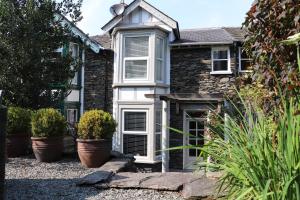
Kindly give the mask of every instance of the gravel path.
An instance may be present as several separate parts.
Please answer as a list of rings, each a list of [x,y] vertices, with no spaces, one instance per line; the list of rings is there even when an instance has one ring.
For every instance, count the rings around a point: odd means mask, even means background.
[[[76,187],[75,183],[77,179],[97,170],[95,169],[86,169],[82,167],[78,161],[70,158],[54,163],[38,163],[34,158],[16,158],[14,159],[10,159],[6,166],[7,199],[22,200],[49,200],[63,199],[72,200],[81,199],[96,200],[96,199],[111,200],[170,200],[174,199],[179,200],[183,198],[178,193],[153,191],[149,190],[122,190],[116,189],[100,190],[89,187]]]

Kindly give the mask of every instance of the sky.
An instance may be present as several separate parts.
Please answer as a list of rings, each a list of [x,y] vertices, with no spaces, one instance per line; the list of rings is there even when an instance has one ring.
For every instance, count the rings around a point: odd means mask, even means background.
[[[250,9],[251,4],[254,0],[146,0],[146,1],[174,19],[178,21],[180,29],[201,28],[229,26],[241,26],[242,22],[244,21],[246,12]],[[109,11],[110,6],[120,2],[120,0],[83,0],[82,10],[83,20],[78,25],[83,31],[91,36],[96,35],[103,34],[101,27],[107,23],[112,17],[111,13]],[[128,4],[134,0],[124,0]]]

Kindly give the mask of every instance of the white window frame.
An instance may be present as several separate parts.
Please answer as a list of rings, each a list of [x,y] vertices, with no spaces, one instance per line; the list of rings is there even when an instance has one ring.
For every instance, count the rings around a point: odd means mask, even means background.
[[[155,137],[154,135],[155,145],[155,153],[154,151],[155,158],[156,160],[160,160],[162,159],[162,155],[160,152],[160,155],[156,155],[156,151],[158,151],[158,149],[156,149],[156,136],[159,135],[160,135],[160,142],[161,142],[160,146],[162,146],[162,127],[163,129],[162,124],[162,108],[158,108],[160,109],[155,109],[155,125],[154,129]],[[161,124],[159,124],[160,128],[160,130],[158,133],[156,129],[157,123],[157,115],[156,115],[159,111]]]
[[[77,123],[78,121],[78,114],[79,110],[77,109],[67,109],[67,114],[66,112],[67,118],[67,122],[71,123],[69,121],[69,114],[68,116],[69,112],[70,111],[76,111],[75,114],[76,112],[75,119],[76,119],[74,123]]]
[[[230,49],[229,47],[212,47],[211,50],[211,60],[212,72],[211,70],[210,74],[232,74],[231,67]],[[214,71],[214,61],[227,61],[227,70],[219,71]],[[227,59],[214,59],[213,53],[216,51],[227,51]]]
[[[242,58],[242,52],[243,48],[241,47],[239,47],[239,72],[243,72],[241,73],[248,72],[252,72],[252,70],[242,70],[242,62],[243,60],[247,61],[251,61],[251,59],[249,58]]]
[[[149,126],[148,122],[149,116],[149,111],[145,109],[122,109],[122,132],[123,134],[136,135],[148,135]],[[125,131],[125,112],[132,112],[136,113],[134,112],[146,113],[146,130],[144,131]]]
[[[122,75],[124,81],[129,81],[127,82],[133,81],[131,82],[140,81],[145,81],[149,80],[149,75],[150,57],[150,51],[151,35],[147,35],[145,34],[141,35],[137,34],[138,35],[124,35],[123,44],[123,49],[122,47],[123,53],[123,65],[122,69],[123,73],[123,77]],[[126,38],[137,38],[140,37],[148,37],[148,56],[146,57],[126,57],[125,55],[126,47],[125,42],[126,44]],[[137,60],[142,60],[147,62],[147,73],[146,78],[126,78],[126,61],[139,61]]]
[[[165,79],[165,59],[166,61],[165,56],[166,58],[165,53],[166,55],[165,48],[165,39],[161,37],[157,36],[155,38],[155,63],[154,61],[155,67],[155,72],[154,74],[155,78],[154,76],[155,81],[159,83],[163,83]],[[162,66],[160,67],[162,67],[161,71],[162,75],[162,80],[158,80],[156,76],[157,69],[156,64],[156,60],[160,61],[162,62]],[[156,42],[157,39],[162,41],[162,58],[158,58],[157,55],[156,43],[157,41]]]

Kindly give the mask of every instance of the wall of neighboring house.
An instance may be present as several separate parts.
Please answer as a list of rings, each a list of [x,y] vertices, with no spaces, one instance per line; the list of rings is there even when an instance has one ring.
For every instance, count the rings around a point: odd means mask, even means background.
[[[234,92],[234,86],[236,78],[237,68],[237,59],[236,49],[231,46],[230,49],[230,65],[232,74],[222,74],[212,75],[212,54],[210,45],[205,47],[189,48],[180,47],[182,48],[173,48],[171,51],[171,69],[170,73],[171,81],[170,89],[171,93],[199,93],[203,92],[211,94],[214,93],[228,93]],[[178,104],[170,102],[170,127],[180,130],[184,130],[184,110],[189,109],[194,110],[199,109],[206,110],[210,109],[215,110],[217,106],[216,102],[199,103],[187,102]],[[183,161],[184,157],[183,150],[170,151],[170,168],[177,169],[183,169]],[[183,135],[170,131],[170,147],[175,147],[184,145],[184,135]]]
[[[89,50],[86,53],[85,79],[84,102],[84,107],[85,111],[93,109],[101,109],[108,112],[112,113],[113,99],[113,91],[112,87],[113,81],[113,51],[109,50],[102,50],[97,54]]]

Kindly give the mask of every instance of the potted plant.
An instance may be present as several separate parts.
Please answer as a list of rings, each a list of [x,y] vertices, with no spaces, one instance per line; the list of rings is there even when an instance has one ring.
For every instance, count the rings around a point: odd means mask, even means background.
[[[80,160],[82,164],[86,167],[91,168],[95,168],[99,167],[109,160],[112,146],[112,136],[115,131],[116,127],[116,123],[112,116],[108,113],[101,110],[92,110],[87,112],[82,116],[78,125],[78,132],[77,147]]]
[[[28,153],[28,149],[30,144],[31,123],[31,114],[32,112],[30,110],[18,107],[11,107],[8,109],[7,118],[7,137],[6,141],[7,147],[7,156],[10,157],[17,157],[25,155]]]
[[[40,109],[33,115],[31,125],[32,123],[32,138],[31,136],[32,143],[32,147],[34,154],[36,158],[39,162],[52,162],[61,159],[62,154],[63,150],[63,136],[66,131],[66,121],[64,117],[60,112],[54,109],[51,108],[47,109]]]

